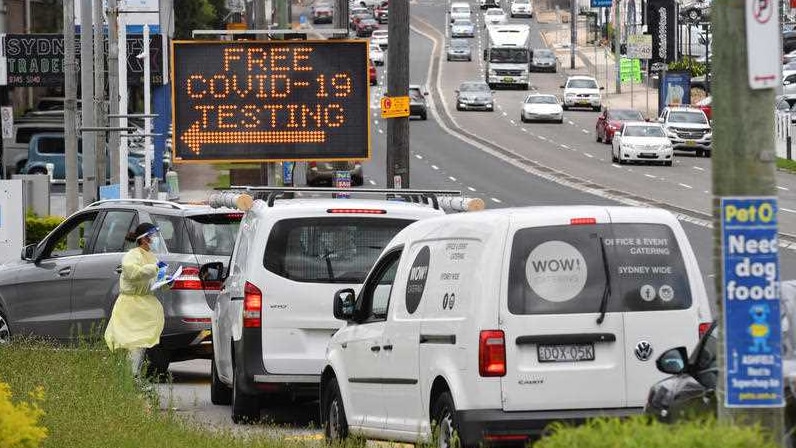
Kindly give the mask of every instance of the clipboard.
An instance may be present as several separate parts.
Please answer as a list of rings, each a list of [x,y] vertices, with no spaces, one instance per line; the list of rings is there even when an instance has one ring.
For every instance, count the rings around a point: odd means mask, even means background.
[[[169,276],[160,281],[154,282],[150,288],[150,291],[155,291],[160,288],[168,284],[172,283],[181,275],[182,271],[182,267],[181,265]]]

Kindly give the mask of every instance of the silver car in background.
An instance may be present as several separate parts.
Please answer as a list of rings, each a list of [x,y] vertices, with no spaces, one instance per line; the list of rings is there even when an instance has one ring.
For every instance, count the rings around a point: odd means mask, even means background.
[[[150,374],[165,374],[170,362],[212,357],[212,340],[210,332],[210,307],[215,301],[221,285],[205,283],[199,277],[199,266],[212,261],[227,263],[232,252],[242,214],[238,210],[220,209],[162,201],[129,199],[96,202],[70,216],[39,243],[25,246],[20,259],[0,266],[0,330],[0,342],[6,342],[13,336],[35,336],[68,343],[84,338],[95,339],[101,338],[117,297],[122,258],[135,244],[125,241],[125,236],[140,223],[149,222],[159,226],[162,250],[155,255],[168,264],[169,274],[182,265],[182,272],[171,288],[157,293],[165,311],[165,326],[161,336],[160,344],[147,351]]]
[[[472,61],[472,54],[470,44],[468,40],[462,39],[451,39],[447,47],[447,61],[452,61],[457,60],[462,61]]]
[[[530,64],[531,71],[547,71],[555,73],[557,69],[557,61],[554,51],[544,48],[540,48],[532,50],[531,66]]]
[[[468,37],[472,38],[475,34],[475,28],[473,24],[470,19],[456,19],[451,25],[451,37]]]

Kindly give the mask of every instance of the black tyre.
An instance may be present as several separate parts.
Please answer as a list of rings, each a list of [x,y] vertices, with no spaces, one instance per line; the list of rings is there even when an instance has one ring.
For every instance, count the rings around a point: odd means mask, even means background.
[[[596,112],[600,112],[602,108],[601,106],[594,106],[596,107],[592,107],[592,110]]]
[[[454,403],[449,392],[443,392],[436,400],[432,409],[432,427],[436,428],[434,445],[438,448],[461,448],[462,444],[458,437],[459,431],[459,427]]]
[[[233,382],[231,402],[231,415],[232,421],[236,424],[251,424],[259,421],[260,414],[260,410],[258,397],[246,394],[242,389],[240,383],[240,374],[237,369],[233,367]]]
[[[352,182],[352,186],[362,186],[364,182],[364,181],[363,177],[359,176],[352,176],[351,180]]]
[[[627,162],[622,156],[622,151],[620,147],[617,157],[618,159],[618,163],[621,165],[626,164]]]
[[[333,378],[328,382],[324,396],[322,399],[322,418],[325,438],[328,443],[333,443],[343,441],[348,437],[349,431],[343,402],[336,379]]]
[[[424,111],[420,114],[420,119],[423,120],[427,120],[427,113],[428,112]]]
[[[673,161],[671,160],[667,161],[666,162],[665,160],[664,165],[667,166],[671,167],[673,165]]]
[[[560,124],[563,124],[564,120],[562,117],[559,121],[558,119],[558,123]]]
[[[602,138],[599,133],[599,131],[594,132],[596,133],[596,142],[602,142],[603,139]]]
[[[457,104],[456,109],[457,111],[461,111],[462,110],[461,106]]]
[[[705,152],[704,150],[704,157],[710,158],[711,156],[711,152],[710,150],[706,150]]]
[[[211,402],[216,405],[230,405],[232,400],[232,390],[227,385],[222,382],[218,376],[215,360],[211,360]]]
[[[159,348],[151,348],[146,350],[146,359],[147,365],[145,374],[147,378],[151,378],[155,381],[164,381],[168,375],[168,370],[170,362],[171,353],[167,350]]]
[[[0,344],[4,344],[10,342],[11,333],[9,325],[8,320],[4,312],[0,308]]]
[[[568,111],[569,109],[569,107],[565,105],[562,106],[562,107],[564,111]]]
[[[528,122],[527,121],[524,115],[521,113],[520,117],[520,121],[524,123]]]
[[[47,173],[46,169],[45,169],[41,167],[35,167],[31,169],[30,169],[28,173],[29,174],[44,174],[46,175]]]

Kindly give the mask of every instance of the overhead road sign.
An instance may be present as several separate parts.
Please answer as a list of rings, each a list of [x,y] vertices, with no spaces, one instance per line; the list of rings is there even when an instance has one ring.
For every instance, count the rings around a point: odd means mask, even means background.
[[[174,161],[178,163],[197,162],[256,162],[298,160],[339,160],[366,159],[370,157],[368,60],[367,41],[177,41],[173,43],[172,77],[174,138]]]
[[[408,96],[401,96],[399,97],[382,97],[380,102],[381,106],[381,116],[383,119],[404,117],[410,117],[410,100]]]

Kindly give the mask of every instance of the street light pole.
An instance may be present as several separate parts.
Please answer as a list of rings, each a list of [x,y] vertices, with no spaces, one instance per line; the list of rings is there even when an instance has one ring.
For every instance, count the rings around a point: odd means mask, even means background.
[[[80,19],[81,25],[80,45],[81,51],[80,59],[81,73],[81,126],[90,127],[96,127],[94,111],[94,62],[92,6],[92,0],[81,0],[81,15]],[[97,197],[95,148],[95,136],[86,133],[85,138],[81,138],[82,144],[83,204],[89,204],[95,201]],[[97,26],[102,27],[101,21]]]
[[[614,21],[614,45],[615,49],[614,53],[615,61],[615,90],[617,94],[621,94],[621,42],[620,38],[621,32],[621,0],[615,0],[614,9],[615,16]]]
[[[64,54],[65,100],[64,122],[65,133],[65,166],[66,188],[66,209],[67,215],[71,215],[78,210],[78,186],[77,179],[78,173],[77,154],[76,104],[77,93],[75,39],[75,14],[73,1],[63,1]],[[74,247],[75,241],[68,242],[70,248]]]

